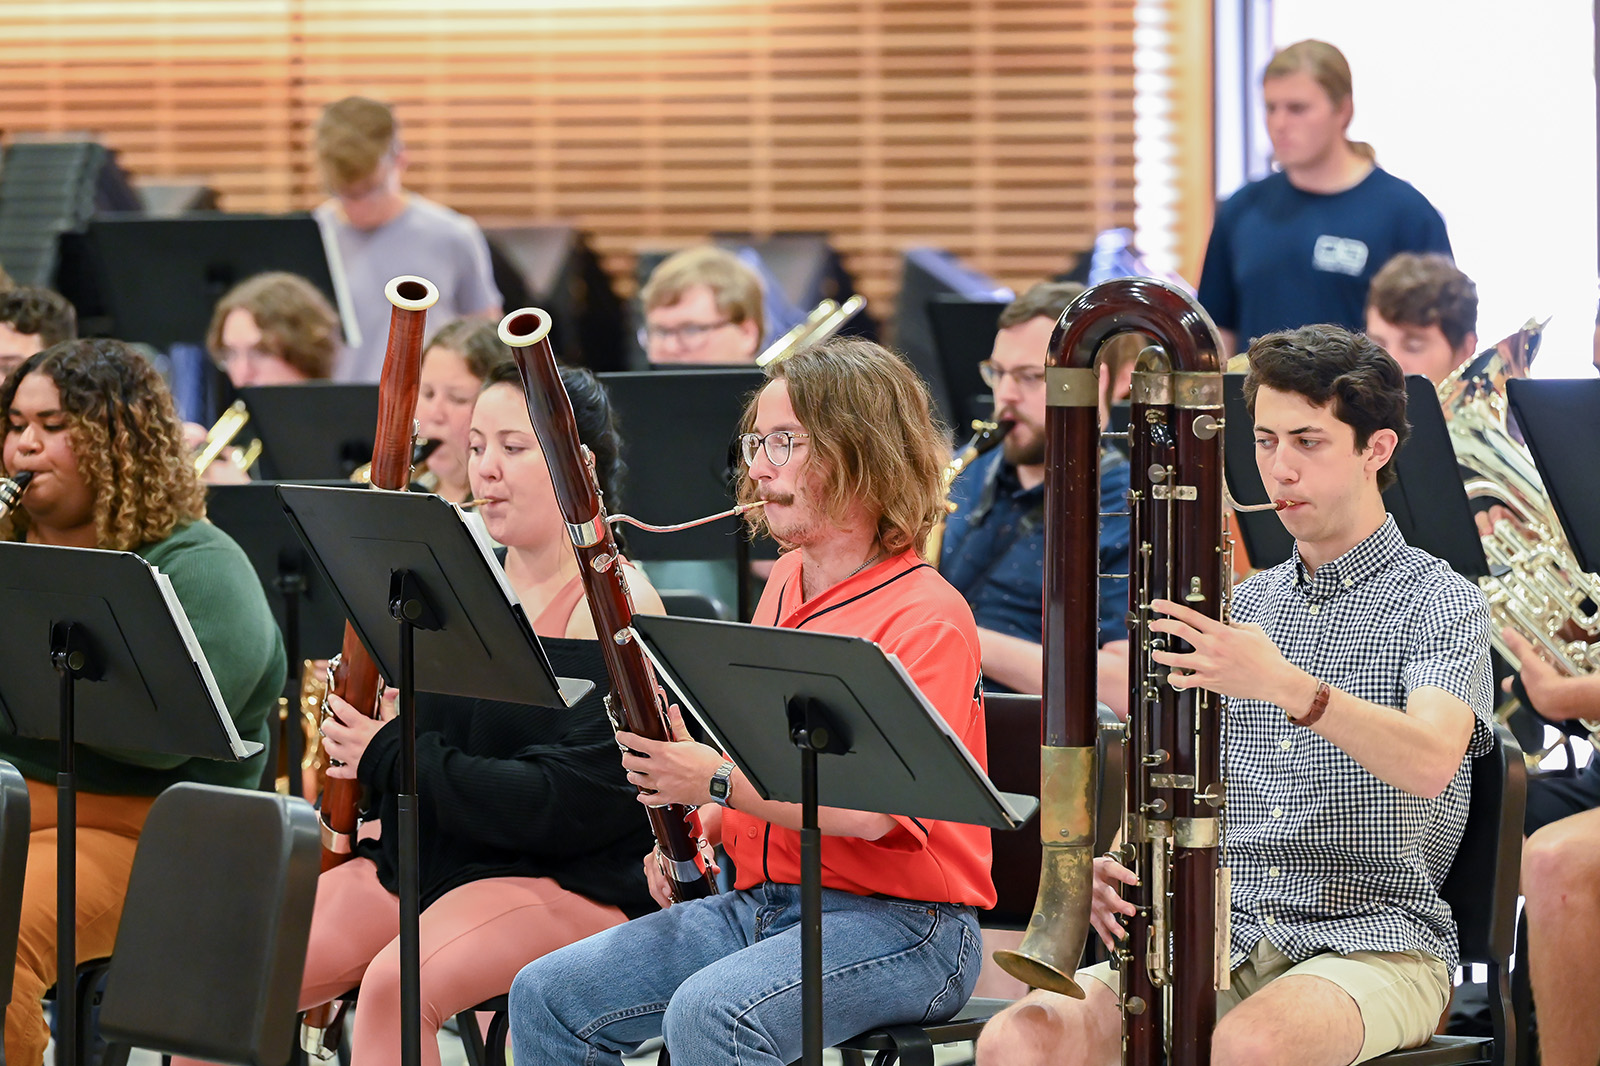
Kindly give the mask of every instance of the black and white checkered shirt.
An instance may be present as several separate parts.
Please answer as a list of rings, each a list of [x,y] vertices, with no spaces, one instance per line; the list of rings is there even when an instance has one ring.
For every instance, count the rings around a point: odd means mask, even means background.
[[[1232,873],[1231,965],[1239,966],[1263,936],[1296,962],[1326,952],[1422,950],[1455,968],[1460,950],[1451,911],[1438,892],[1460,842],[1467,812],[1471,765],[1466,758],[1450,784],[1436,800],[1416,797],[1380,780],[1320,734],[1288,722],[1283,709],[1263,701],[1237,699],[1227,702],[1226,858]],[[1431,685],[1466,702],[1477,716],[1467,755],[1479,755],[1492,747],[1488,612],[1479,589],[1432,555],[1407,545],[1391,516],[1378,531],[1307,580],[1298,554],[1237,586],[1231,620],[1258,623],[1290,662],[1343,692],[1403,713],[1410,693]]]

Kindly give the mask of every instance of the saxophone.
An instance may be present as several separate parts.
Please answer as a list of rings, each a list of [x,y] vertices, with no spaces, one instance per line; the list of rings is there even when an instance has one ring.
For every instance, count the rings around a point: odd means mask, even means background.
[[[1223,698],[1204,690],[1174,690],[1151,653],[1168,647],[1164,636],[1150,632],[1151,600],[1176,599],[1213,618],[1226,619],[1232,567],[1223,521],[1221,342],[1214,326],[1193,299],[1164,281],[1124,277],[1095,286],[1066,308],[1052,337],[1047,362],[1044,669],[1041,823],[1044,855],[1037,907],[1019,949],[995,954],[1002,968],[1031,985],[1083,998],[1073,977],[1089,930],[1095,815],[1096,670],[1099,446],[1097,357],[1110,339],[1134,330],[1154,338],[1135,363],[1130,430],[1134,475],[1130,497],[1133,547],[1130,580],[1130,712],[1120,861],[1140,877],[1128,896],[1138,906],[1116,960],[1122,972],[1123,1061],[1131,1066],[1154,1066],[1165,1061],[1164,1032],[1170,1022],[1173,1066],[1204,1066],[1208,1061],[1218,990],[1228,988],[1229,881],[1223,863]]]
[[[944,506],[925,542],[922,554],[923,559],[937,569],[939,565],[943,536],[948,516],[956,511],[957,505],[948,499],[949,490],[958,476],[974,461],[1002,443],[1016,423],[1009,421],[991,422],[974,419],[971,424],[974,434],[948,463],[941,474],[941,491],[945,495]]]
[[[1541,655],[1571,677],[1600,670],[1600,577],[1584,572],[1577,562],[1529,450],[1510,432],[1505,383],[1512,378],[1526,377],[1539,348],[1544,324],[1531,319],[1523,328],[1456,369],[1437,388],[1457,459],[1471,474],[1465,479],[1468,499],[1490,499],[1506,507],[1514,519],[1500,519],[1482,540],[1491,575],[1478,579],[1490,609],[1490,636],[1494,647],[1515,670],[1522,666],[1500,633],[1508,627],[1529,641]],[[1582,720],[1583,727],[1600,740],[1600,720]],[[1529,753],[1531,761],[1544,754]]]

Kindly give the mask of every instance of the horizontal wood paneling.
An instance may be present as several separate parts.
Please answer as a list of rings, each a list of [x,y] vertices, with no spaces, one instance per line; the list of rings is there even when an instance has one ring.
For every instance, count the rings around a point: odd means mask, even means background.
[[[355,91],[395,103],[410,152],[409,185],[489,223],[566,219],[587,229],[622,291],[630,291],[636,252],[688,243],[714,230],[828,229],[879,312],[891,307],[902,249],[924,243],[946,247],[1014,286],[1060,269],[1103,228],[1132,222],[1132,0],[767,0],[747,3],[472,0],[451,4],[413,0],[47,0],[0,0],[8,41],[0,62],[0,106],[7,135],[93,131],[141,178],[201,178],[219,188],[226,209],[275,211],[307,207],[321,197],[309,149],[310,129],[322,104]]]

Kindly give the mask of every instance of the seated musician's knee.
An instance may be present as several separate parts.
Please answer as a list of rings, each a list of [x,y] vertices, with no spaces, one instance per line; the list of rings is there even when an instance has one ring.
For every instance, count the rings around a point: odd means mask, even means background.
[[[1064,1063],[1100,1066],[1094,1050],[1107,1034],[1101,1033],[1108,1018],[1114,1030],[1118,1022],[1115,1000],[1110,991],[1090,981],[1087,1000],[1076,1000],[1054,993],[1035,990],[994,1017],[983,1027],[976,1045],[976,1066],[1060,1066]],[[1080,1054],[1063,1053],[1063,1048],[1080,1047]]]
[[[1590,898],[1600,891],[1600,848],[1595,848],[1595,841],[1582,838],[1568,831],[1559,821],[1536,831],[1524,844],[1522,862],[1522,882],[1526,893],[1533,896],[1558,894],[1563,896],[1575,894]]]
[[[1213,1066],[1282,1066],[1289,1061],[1290,1049],[1284,1045],[1278,1032],[1247,1023],[1244,1014],[1226,1015],[1219,1020],[1213,1034],[1211,1059]]]

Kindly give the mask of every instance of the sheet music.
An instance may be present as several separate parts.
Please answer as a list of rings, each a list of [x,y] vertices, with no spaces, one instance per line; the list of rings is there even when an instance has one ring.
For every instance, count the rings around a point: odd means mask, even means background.
[[[468,511],[457,505],[453,505],[459,517],[481,553],[508,602],[516,606],[521,607],[520,598],[510,584],[496,555],[496,543],[489,534],[482,516],[473,511]]]
[[[195,664],[225,732],[231,751],[241,759],[253,754],[252,749],[243,742],[238,733],[205,655],[168,575],[151,565],[150,570],[187,649],[191,661]]]

